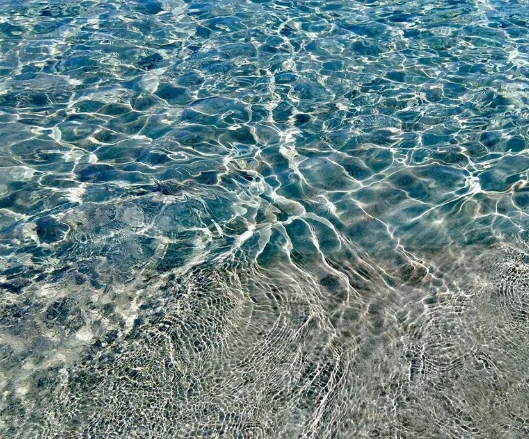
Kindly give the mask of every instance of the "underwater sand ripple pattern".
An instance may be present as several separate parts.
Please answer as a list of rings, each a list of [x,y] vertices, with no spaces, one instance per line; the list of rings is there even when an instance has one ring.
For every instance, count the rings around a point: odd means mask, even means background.
[[[0,437],[13,438],[408,438],[523,438],[529,434],[527,241],[529,89],[529,5],[522,1],[341,1],[238,0],[218,1],[76,1],[0,2]]]

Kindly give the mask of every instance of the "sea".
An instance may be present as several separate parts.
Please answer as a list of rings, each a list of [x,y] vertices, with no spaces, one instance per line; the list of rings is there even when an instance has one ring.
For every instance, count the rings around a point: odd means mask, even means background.
[[[529,437],[529,6],[528,0],[0,0],[0,439],[521,439]]]

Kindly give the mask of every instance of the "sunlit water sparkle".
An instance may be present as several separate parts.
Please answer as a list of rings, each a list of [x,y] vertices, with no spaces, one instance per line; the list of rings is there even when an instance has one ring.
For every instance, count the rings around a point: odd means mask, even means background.
[[[529,132],[529,4],[525,1],[355,1],[227,0],[198,2],[173,0],[0,1],[0,437],[33,439],[348,438],[524,438],[529,436]]]

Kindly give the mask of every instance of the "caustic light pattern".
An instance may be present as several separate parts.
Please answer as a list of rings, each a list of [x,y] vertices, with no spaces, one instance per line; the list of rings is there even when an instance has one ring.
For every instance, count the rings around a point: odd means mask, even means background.
[[[169,439],[192,438],[253,439],[423,439],[427,438],[512,439],[529,436],[529,151],[529,5],[526,1],[252,0],[187,1],[167,0],[0,1],[0,437],[14,439]]]

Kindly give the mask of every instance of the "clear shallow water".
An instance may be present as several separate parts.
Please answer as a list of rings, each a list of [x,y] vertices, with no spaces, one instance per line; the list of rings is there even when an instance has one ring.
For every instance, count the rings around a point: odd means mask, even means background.
[[[15,438],[524,438],[529,433],[528,224],[529,5],[525,2],[345,2],[232,1],[200,2],[114,1],[0,3],[0,411],[0,437]]]

